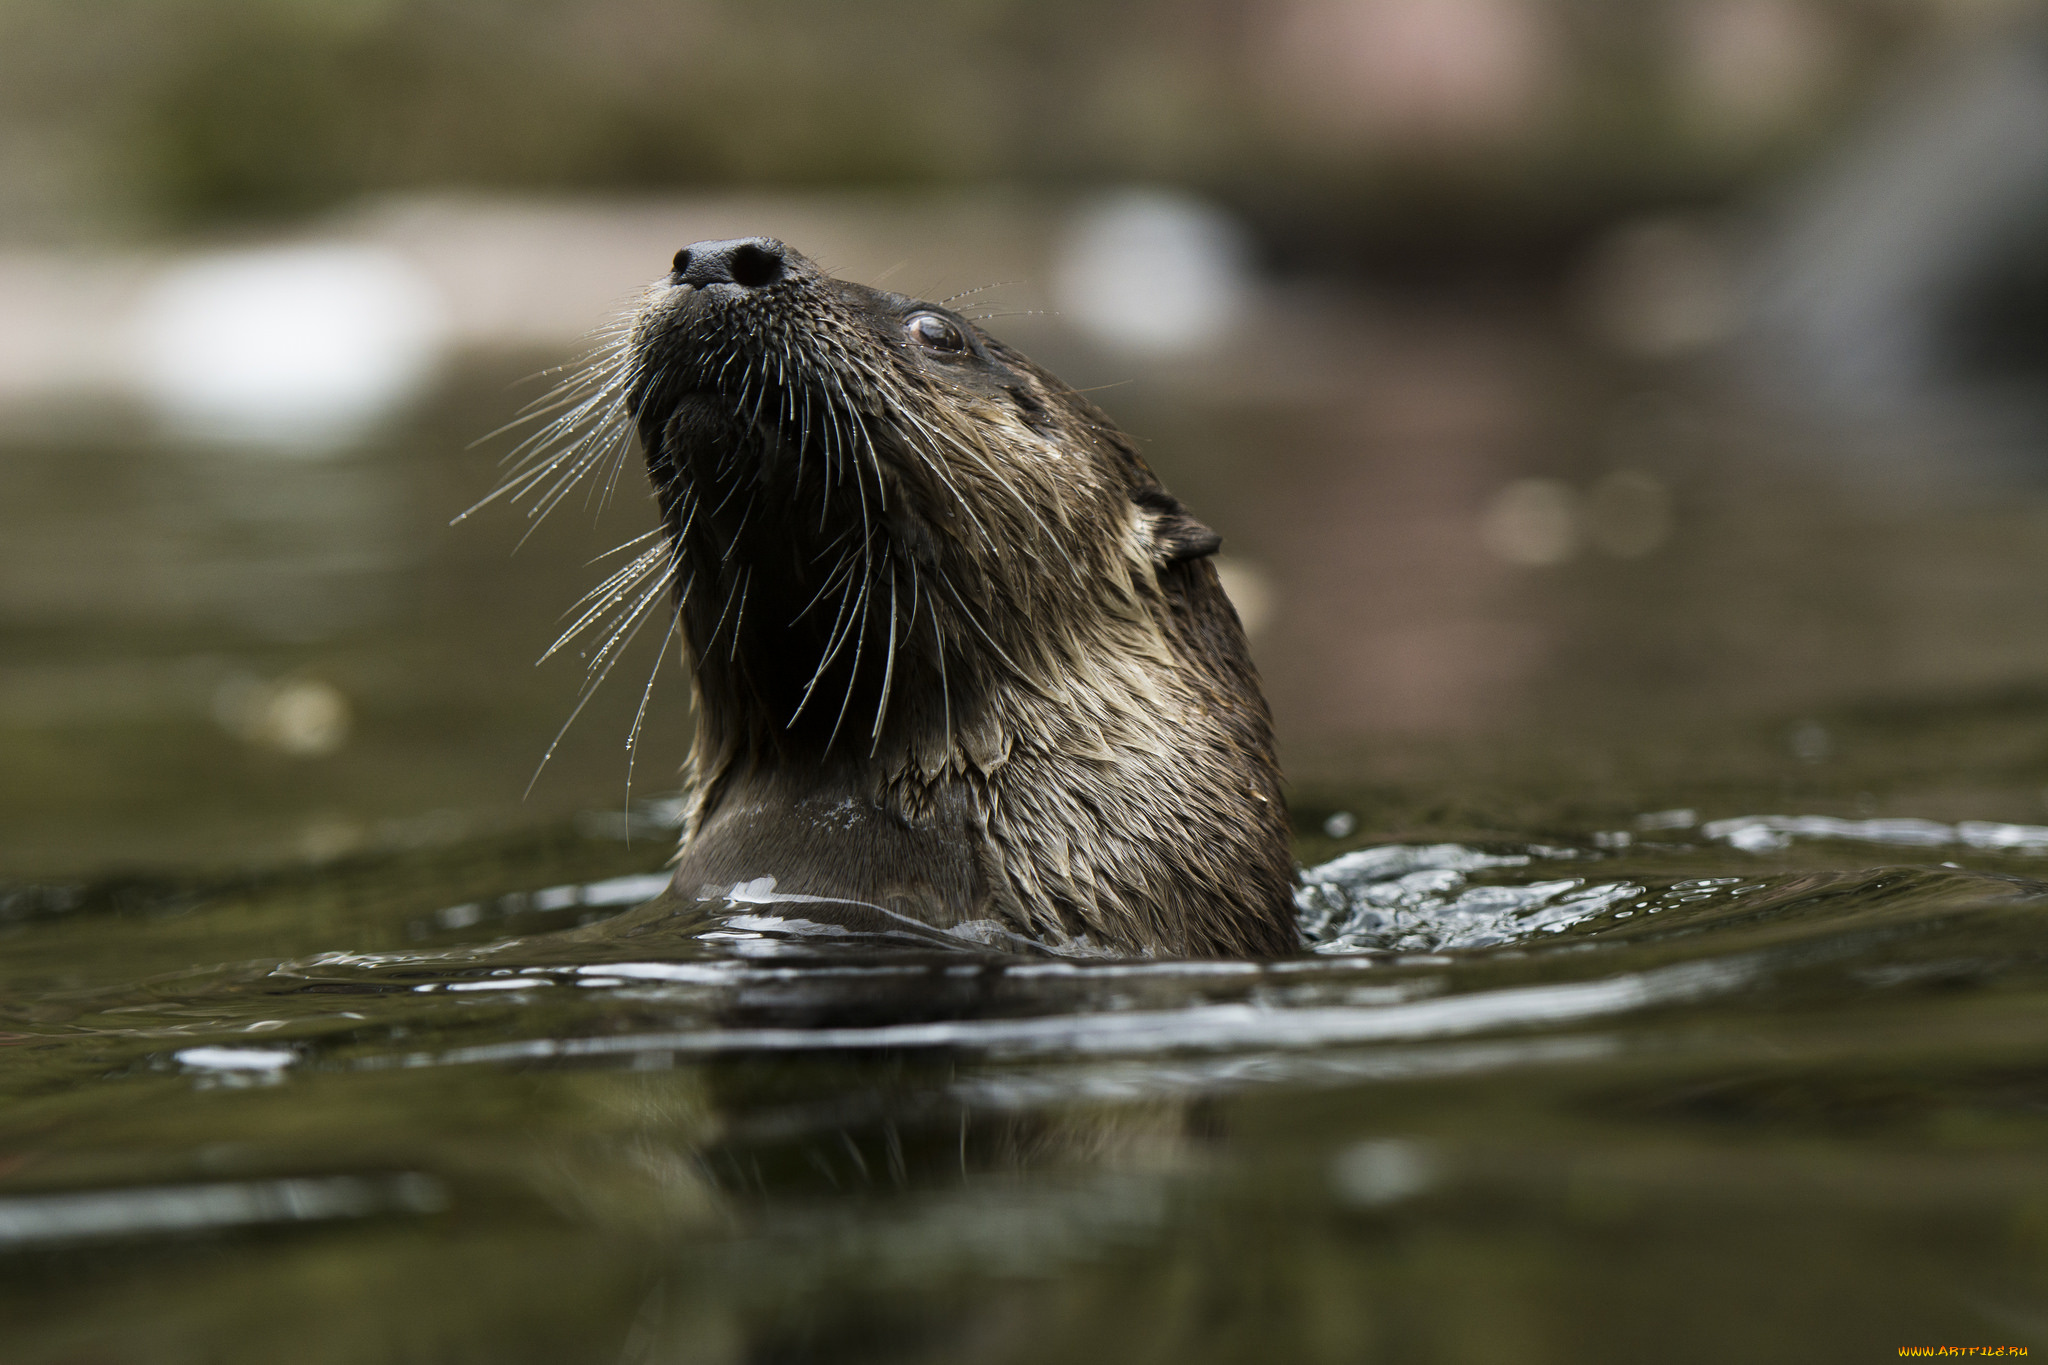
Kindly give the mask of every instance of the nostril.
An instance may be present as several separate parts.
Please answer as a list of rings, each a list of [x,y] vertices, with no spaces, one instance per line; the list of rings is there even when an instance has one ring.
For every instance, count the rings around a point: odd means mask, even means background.
[[[784,259],[778,244],[771,245],[757,242],[745,242],[736,246],[731,253],[729,269],[732,282],[747,288],[761,288],[781,280],[784,270]]]
[[[701,289],[717,285],[735,285],[745,289],[756,289],[782,281],[789,269],[788,251],[780,241],[766,236],[742,239],[695,242],[677,252],[674,258],[674,279],[676,283]]]
[[[694,289],[708,289],[715,284],[737,284],[738,289],[761,289],[788,274],[788,250],[772,237],[736,237],[730,241],[695,241],[676,253],[676,274],[671,278]]]

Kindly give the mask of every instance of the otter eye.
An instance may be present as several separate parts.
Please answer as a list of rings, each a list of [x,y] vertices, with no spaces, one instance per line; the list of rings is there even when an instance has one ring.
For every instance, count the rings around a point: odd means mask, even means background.
[[[913,315],[906,321],[906,329],[913,340],[926,349],[942,352],[959,352],[967,349],[967,340],[961,328],[950,320],[934,313],[925,312]]]

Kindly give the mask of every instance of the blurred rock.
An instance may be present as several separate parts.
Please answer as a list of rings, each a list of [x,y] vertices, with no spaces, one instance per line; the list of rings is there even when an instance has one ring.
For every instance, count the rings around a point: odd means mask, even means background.
[[[2017,43],[2001,35],[1935,57],[1867,126],[1796,187],[1779,207],[1754,272],[1747,368],[1759,387],[1794,410],[1849,428],[1858,460],[1873,483],[1896,479],[1922,489],[1936,482],[1967,485],[1987,476],[2048,470],[2040,452],[2048,417],[2048,206],[2048,57],[2039,38]]]

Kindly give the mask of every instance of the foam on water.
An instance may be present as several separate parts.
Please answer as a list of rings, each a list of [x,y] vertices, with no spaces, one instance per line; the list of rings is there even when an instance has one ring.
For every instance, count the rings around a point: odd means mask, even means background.
[[[1601,882],[1575,877],[1502,885],[1472,885],[1473,873],[1528,866],[1540,859],[1569,852],[1542,847],[1519,853],[1490,853],[1456,843],[1423,846],[1389,845],[1357,850],[1302,873],[1297,902],[1305,943],[1318,954],[1433,952],[1498,946],[1535,934],[1558,933],[1644,894],[1644,886],[1624,881]]]

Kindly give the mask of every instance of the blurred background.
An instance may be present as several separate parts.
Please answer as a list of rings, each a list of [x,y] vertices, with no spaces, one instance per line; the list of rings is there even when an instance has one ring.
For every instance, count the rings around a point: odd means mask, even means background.
[[[515,507],[449,523],[490,491],[518,433],[495,436],[682,245],[705,237],[776,234],[843,276],[958,304],[1091,395],[1138,437],[1165,481],[1225,536],[1225,577],[1253,634],[1303,811],[1335,789],[1368,822],[1541,822],[1760,791],[1813,810],[2032,821],[2048,806],[2048,14],[2017,0],[896,0],[575,0],[8,0],[0,6],[0,873],[328,858],[565,820],[648,837],[655,862],[688,731],[680,671],[643,638],[528,783],[578,699],[577,660],[534,665],[610,549],[653,524],[638,475],[535,526]]]

